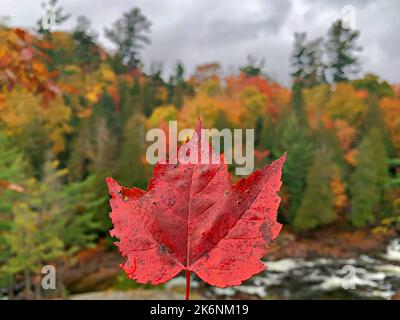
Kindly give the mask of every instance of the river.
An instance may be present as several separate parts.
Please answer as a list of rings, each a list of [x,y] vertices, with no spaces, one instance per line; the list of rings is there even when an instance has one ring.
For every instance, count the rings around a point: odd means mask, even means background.
[[[306,260],[302,259],[284,259],[276,261],[266,261],[268,270],[259,275],[253,277],[239,286],[226,288],[206,287],[202,289],[206,298],[226,298],[245,297],[259,299],[390,299],[395,295],[400,293],[400,238],[391,240],[384,252],[373,255],[361,255],[354,259],[336,259],[318,258]],[[184,279],[179,277],[166,284],[167,290],[184,285]],[[200,287],[200,283],[194,279],[192,283],[192,288]]]

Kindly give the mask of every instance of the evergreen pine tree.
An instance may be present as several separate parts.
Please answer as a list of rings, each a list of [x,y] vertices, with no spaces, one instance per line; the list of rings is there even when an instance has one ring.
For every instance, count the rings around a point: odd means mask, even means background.
[[[25,178],[24,172],[25,170],[25,164],[23,160],[22,155],[16,148],[9,146],[9,143],[5,137],[0,134],[0,215],[0,287],[4,285],[8,285],[12,283],[12,273],[3,271],[5,262],[10,258],[11,252],[9,245],[4,236],[6,232],[10,231],[12,227],[12,208],[13,204],[21,195],[20,191],[23,191],[23,185]]]
[[[43,22],[47,17],[48,21],[46,22],[51,22],[51,14],[54,14],[54,21],[56,26],[62,24],[67,21],[70,17],[72,15],[68,14],[64,14],[64,10],[61,6],[57,6],[58,0],[50,0],[46,3],[41,4],[45,8],[52,8],[52,12],[47,12],[45,13],[49,15],[46,17],[41,17],[36,21],[37,32],[40,34],[48,35],[49,34],[51,30],[47,28],[46,30],[44,27]],[[55,26],[49,26],[54,28]]]
[[[71,182],[64,185],[61,192],[63,198],[59,201],[62,203],[64,219],[66,219],[64,228],[61,231],[61,237],[68,252],[73,253],[79,249],[83,249],[92,245],[97,236],[97,232],[101,226],[99,222],[96,219],[96,214],[99,208],[106,203],[106,198],[97,197],[96,193],[94,192],[96,180],[95,176],[90,176],[81,181]]]
[[[24,273],[26,290],[31,290],[31,274],[39,271],[45,262],[58,258],[64,254],[64,243],[60,236],[62,228],[64,227],[66,219],[62,213],[63,211],[61,191],[62,185],[60,179],[64,174],[63,170],[59,171],[56,168],[57,163],[53,161],[46,163],[44,170],[44,176],[43,181],[38,181],[32,178],[28,183],[26,192],[24,192],[24,197],[14,204],[12,209],[13,215],[12,227],[10,231],[6,232],[5,238],[10,248],[11,254],[3,268],[6,273],[13,274]]]
[[[77,19],[77,25],[74,30],[72,34],[75,44],[75,48],[74,53],[78,63],[82,71],[83,76],[88,72],[98,67],[100,63],[100,58],[99,49],[96,44],[97,35],[95,31],[91,30],[91,24],[89,20],[84,16],[79,16]]]
[[[147,165],[143,161],[146,152],[145,149],[145,128],[146,118],[140,115],[133,115],[127,122],[124,129],[123,140],[121,146],[121,152],[117,161],[116,174],[118,182],[122,185],[134,185],[143,188],[147,187],[148,174]]]
[[[373,126],[364,137],[360,145],[357,160],[357,166],[351,177],[351,221],[354,226],[359,227],[365,226],[375,221],[379,207],[379,205],[382,200],[384,190],[388,175],[387,168],[387,157],[385,147],[383,143],[381,134],[377,128]]]
[[[328,224],[334,221],[336,217],[336,213],[334,209],[334,195],[330,187],[330,182],[333,165],[332,167],[330,152],[324,146],[315,153],[314,160],[307,174],[306,183],[306,189],[300,205],[293,221],[293,226],[296,231],[303,231],[313,229],[321,225]]]
[[[328,68],[331,78],[335,82],[347,81],[351,75],[357,72],[358,57],[354,54],[362,49],[356,45],[356,41],[360,35],[359,31],[343,27],[341,20],[337,20],[332,25],[328,32],[328,38],[325,45],[328,58]]]
[[[302,88],[301,84],[299,82],[295,82],[292,87],[292,98],[291,102],[292,108],[295,113],[298,120],[297,120],[302,126],[306,127],[308,124],[307,116],[305,108],[305,105],[303,97]]]
[[[282,133],[280,140],[280,148],[274,152],[276,156],[287,150],[288,154],[287,159],[284,167],[282,179],[284,184],[287,188],[289,193],[289,206],[286,218],[288,222],[292,222],[302,199],[305,187],[306,172],[312,161],[313,157],[313,144],[307,134],[305,128],[301,127],[295,114],[291,114],[285,121],[285,128]]]
[[[111,29],[105,29],[105,36],[118,47],[118,54],[122,59],[123,63],[130,68],[138,68],[140,63],[139,54],[139,50],[143,48],[143,46],[150,43],[148,36],[150,32],[151,22],[141,12],[139,8],[134,8],[123,14],[123,16],[114,23]]]
[[[291,75],[293,79],[293,86],[299,87],[299,89],[312,87],[326,81],[324,76],[325,67],[322,61],[322,38],[318,38],[310,42],[306,42],[306,32],[295,33],[295,39],[291,56],[292,67],[292,71]]]
[[[178,109],[182,107],[184,100],[184,96],[193,94],[191,86],[185,81],[184,77],[185,71],[183,63],[178,62],[175,69],[175,73],[171,76],[167,86],[168,88],[168,102],[172,104],[178,108]]]
[[[94,179],[90,178],[80,182],[65,184],[67,169],[58,169],[58,160],[48,160],[44,166],[43,180],[30,179],[26,184],[26,189],[23,194],[12,206],[12,218],[10,227],[4,234],[4,239],[9,248],[9,254],[2,267],[2,271],[12,276],[23,272],[25,277],[25,285],[28,290],[32,288],[31,273],[38,273],[43,265],[49,262],[53,262],[62,256],[69,255],[92,244],[96,236],[95,232],[99,225],[94,219],[95,211],[101,202],[92,191]]]

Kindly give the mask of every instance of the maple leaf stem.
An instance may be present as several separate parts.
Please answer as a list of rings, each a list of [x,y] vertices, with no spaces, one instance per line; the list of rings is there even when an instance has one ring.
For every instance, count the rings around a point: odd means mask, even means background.
[[[186,300],[189,300],[190,292],[190,270],[186,270]]]

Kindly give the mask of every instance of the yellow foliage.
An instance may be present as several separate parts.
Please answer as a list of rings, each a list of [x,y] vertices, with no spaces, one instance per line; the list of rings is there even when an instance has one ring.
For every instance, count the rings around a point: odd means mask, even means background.
[[[164,106],[156,107],[147,121],[147,126],[150,128],[154,128],[159,127],[159,126],[162,122],[167,121],[175,120],[177,119],[178,111],[174,105],[168,105]]]
[[[88,88],[85,96],[88,101],[92,104],[94,104],[97,102],[98,102],[99,97],[100,93],[101,95],[102,89],[100,84],[96,84],[93,86]]]
[[[310,88],[308,88],[303,90],[303,96],[305,108],[306,112],[307,112],[309,124],[312,129],[317,129],[318,125],[322,119],[322,111],[330,96],[330,86],[327,84],[324,84]]]
[[[64,67],[64,71],[68,73],[72,73],[76,74],[77,73],[81,73],[81,68],[80,70],[79,66],[75,65],[67,65]]]
[[[356,90],[351,84],[344,83],[336,84],[335,88],[325,108],[324,113],[330,119],[343,119],[347,121],[351,126],[359,127],[362,123],[363,118],[367,110],[367,107],[365,103],[363,98],[358,94]]]
[[[50,102],[48,106],[44,107],[41,102],[42,100],[40,95],[35,95],[29,92],[24,88],[14,88],[13,90],[4,92],[5,101],[0,111],[0,123],[4,128],[4,133],[9,136],[16,136],[23,132],[30,123],[35,121],[41,124],[47,133],[52,144],[52,151],[57,154],[64,150],[65,146],[64,135],[72,131],[72,128],[69,123],[71,112],[70,108],[64,105],[63,99],[59,96]]]
[[[219,78],[215,77],[213,77],[206,80],[199,85],[198,90],[200,92],[202,92],[210,96],[214,96],[221,92],[221,87],[220,83]]]
[[[219,110],[224,109],[222,103],[210,96],[203,92],[199,92],[193,99],[185,101],[184,107],[181,110],[179,117],[179,124],[181,128],[195,128],[197,120],[200,117],[204,123],[204,126],[212,128],[215,126],[215,122],[219,112]]]
[[[267,97],[256,88],[251,86],[245,88],[240,94],[240,100],[242,105],[243,105],[241,117],[241,127],[250,128],[254,128],[256,121],[259,116],[266,115]]]
[[[0,111],[0,123],[2,123],[4,127],[4,133],[9,136],[19,135],[29,123],[31,121],[41,116],[42,112],[41,111],[42,107],[40,97],[29,92],[24,88],[15,88],[11,91],[7,92],[3,92],[4,98],[4,104]]]
[[[99,71],[101,80],[105,82],[105,83],[109,83],[111,84],[115,83],[117,79],[116,75],[109,64],[101,63]]]
[[[71,109],[64,105],[63,99],[59,96],[53,101],[50,104],[47,108],[43,109],[44,117],[44,125],[46,130],[49,134],[50,141],[52,141],[52,151],[56,154],[62,152],[65,148],[65,142],[64,135],[71,132],[72,128],[70,124],[71,113]]]

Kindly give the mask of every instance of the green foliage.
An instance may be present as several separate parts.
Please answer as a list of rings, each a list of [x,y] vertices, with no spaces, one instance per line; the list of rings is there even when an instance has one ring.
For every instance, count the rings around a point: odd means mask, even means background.
[[[397,115],[400,105],[396,87],[372,74],[351,81],[357,66],[357,45],[358,31],[344,29],[339,21],[335,22],[329,32],[325,46],[322,38],[308,40],[305,33],[296,33],[291,60],[292,87],[288,89],[269,79],[264,70],[264,62],[250,57],[238,75],[229,75],[222,80],[219,64],[213,62],[199,66],[193,76],[186,75],[184,65],[178,61],[168,80],[163,79],[164,71],[161,63],[152,64],[145,73],[140,57],[141,50],[149,43],[150,21],[136,8],[126,12],[105,34],[116,46],[116,53],[110,53],[100,46],[87,18],[79,16],[77,24],[71,31],[40,30],[38,36],[0,24],[0,50],[5,67],[0,72],[0,219],[0,286],[7,285],[37,270],[41,264],[67,257],[103,237],[111,242],[108,232],[110,228],[108,193],[105,178],[112,175],[122,185],[146,188],[151,169],[145,160],[145,131],[150,128],[164,127],[169,120],[179,120],[179,127],[193,127],[199,115],[208,128],[255,128],[256,167],[263,166],[287,150],[288,155],[283,171],[281,214],[295,231],[302,232],[333,222],[338,214],[352,222],[355,227],[363,227],[379,219],[400,214],[398,159],[400,153]],[[135,283],[123,276],[117,279],[116,288],[136,287]],[[49,1],[56,6],[56,23],[60,24],[68,18],[54,0]],[[393,158],[388,171],[387,156]],[[54,156],[49,160],[50,149]]]
[[[6,262],[2,270],[9,274],[16,274],[23,271],[28,274],[39,270],[45,261],[50,261],[64,255],[64,243],[60,236],[61,231],[65,223],[65,218],[62,214],[62,197],[60,191],[62,187],[60,179],[66,172],[62,170],[57,172],[55,162],[49,162],[45,165],[43,182],[40,182],[34,179],[30,179],[27,185],[27,190],[22,199],[14,204],[12,209],[13,217],[11,230],[5,234],[5,238],[10,248],[10,257]]]
[[[275,156],[287,150],[288,154],[287,159],[283,171],[283,182],[289,192],[289,206],[286,218],[288,222],[292,222],[302,199],[305,188],[307,170],[311,163],[313,158],[313,152],[314,146],[306,132],[305,128],[301,126],[295,114],[291,114],[286,120],[285,124],[285,128],[280,139],[280,148],[274,152]]]
[[[292,72],[291,74],[294,80],[294,85],[296,85],[300,88],[311,87],[325,82],[325,67],[322,61],[322,38],[318,38],[310,42],[306,42],[306,32],[296,33],[291,57],[292,67]]]
[[[134,8],[123,14],[123,16],[114,23],[111,29],[105,29],[105,36],[118,47],[118,54],[124,64],[131,68],[135,68],[139,66],[140,60],[138,56],[139,50],[143,48],[143,46],[150,43],[150,40],[147,35],[150,31],[151,24],[138,8]]]
[[[184,77],[185,73],[185,69],[183,63],[178,62],[175,69],[175,73],[171,76],[167,85],[168,91],[168,102],[176,106],[179,110],[183,105],[185,96],[192,96],[194,92],[192,87],[185,81]]]
[[[293,220],[293,228],[297,231],[311,230],[321,225],[332,223],[336,218],[336,213],[334,209],[334,195],[329,185],[332,172],[333,169],[330,157],[330,152],[325,146],[315,152],[314,160],[307,174],[306,183],[307,186],[300,206]]]
[[[291,102],[293,110],[294,111],[299,122],[304,126],[308,125],[307,119],[307,115],[306,113],[304,100],[302,91],[302,87],[300,83],[296,81],[293,85],[292,90],[292,98]]]
[[[378,76],[371,73],[367,73],[363,78],[352,81],[352,85],[358,90],[367,90],[368,92],[377,96],[380,98],[387,96],[392,97],[394,94],[393,88],[391,86],[387,81],[384,81],[380,80]]]
[[[364,137],[360,145],[357,160],[357,166],[351,177],[351,221],[354,226],[359,227],[365,226],[375,221],[380,202],[382,199],[388,172],[386,151],[379,131],[376,127],[372,127]]]
[[[65,184],[64,180],[67,173],[67,169],[57,169],[58,162],[53,160],[45,162],[42,180],[31,179],[27,181],[25,191],[12,206],[12,214],[10,226],[4,233],[4,239],[8,247],[9,253],[2,266],[2,272],[11,276],[24,272],[29,279],[29,274],[38,272],[44,263],[73,253],[77,250],[91,245],[96,237],[96,230],[99,225],[94,219],[94,211],[100,202],[90,190],[94,181],[91,177],[81,182]]]
[[[42,124],[37,120],[33,120],[26,126],[20,135],[12,138],[13,142],[18,146],[25,156],[28,161],[28,169],[31,174],[36,177],[40,177],[42,175],[43,165],[45,158],[46,152],[49,148],[50,143],[47,136],[44,128]]]
[[[249,76],[260,76],[263,74],[263,70],[265,62],[265,60],[261,58],[259,62],[256,61],[258,60],[250,55],[247,58],[247,65],[244,66],[240,68],[240,71],[245,74]]]
[[[45,6],[53,7],[54,8],[55,18],[55,22],[56,26],[60,25],[67,21],[70,17],[71,16],[70,14],[66,14],[62,11],[64,11],[63,7],[57,6],[58,0],[48,0],[50,1],[44,3]],[[42,20],[43,22],[43,17],[42,17],[38,19],[36,23],[37,27],[37,32],[40,34],[49,34],[51,30],[47,29],[43,28]]]
[[[2,269],[10,257],[11,253],[9,245],[4,235],[12,229],[12,210],[13,204],[20,196],[20,192],[10,189],[10,185],[20,186],[18,187],[22,189],[25,178],[24,172],[25,166],[21,153],[15,148],[10,146],[6,138],[0,133],[0,216],[0,285],[7,284],[11,279],[11,274],[6,272],[2,272]]]
[[[120,104],[120,119],[121,125],[124,125],[127,120],[135,113],[141,113],[140,98],[139,100],[140,94],[140,84],[136,80],[130,88],[129,84],[124,80],[119,81],[119,93],[121,101]]]
[[[66,221],[65,226],[61,231],[61,236],[67,249],[72,253],[78,250],[92,245],[97,237],[97,233],[101,226],[99,222],[96,219],[96,214],[99,207],[105,204],[106,200],[105,198],[99,198],[93,191],[96,180],[95,176],[89,176],[84,180],[65,184],[62,191],[62,199],[64,215]]]
[[[146,119],[140,115],[133,115],[128,121],[125,126],[123,135],[123,139],[121,147],[121,152],[117,162],[116,176],[118,181],[123,185],[129,186],[134,185],[142,188],[146,188],[149,175],[149,166],[144,162],[145,148],[145,129]]]
[[[74,30],[72,36],[75,42],[75,50],[74,55],[77,60],[78,65],[80,66],[82,71],[85,73],[98,68],[100,63],[100,58],[99,49],[96,44],[97,35],[91,28],[91,24],[89,20],[84,16],[79,16],[77,19],[77,25]]]
[[[120,291],[126,291],[139,288],[150,289],[154,288],[154,286],[149,283],[145,284],[140,284],[127,277],[126,273],[122,271],[120,271],[113,285],[113,289]],[[159,285],[157,286],[161,288],[162,288],[163,284]]]
[[[356,41],[360,35],[359,31],[348,28],[344,28],[342,24],[342,20],[337,20],[332,25],[328,32],[328,38],[326,44],[326,50],[328,57],[328,68],[331,77],[334,82],[340,82],[348,80],[350,76],[357,72],[358,57],[354,54],[362,49],[356,45]]]
[[[365,118],[363,122],[362,131],[363,134],[367,134],[370,128],[375,127],[379,130],[386,150],[390,155],[395,155],[395,148],[393,144],[389,134],[387,134],[388,129],[385,122],[384,116],[382,110],[379,106],[379,97],[373,92],[369,92],[367,99],[367,110]]]

